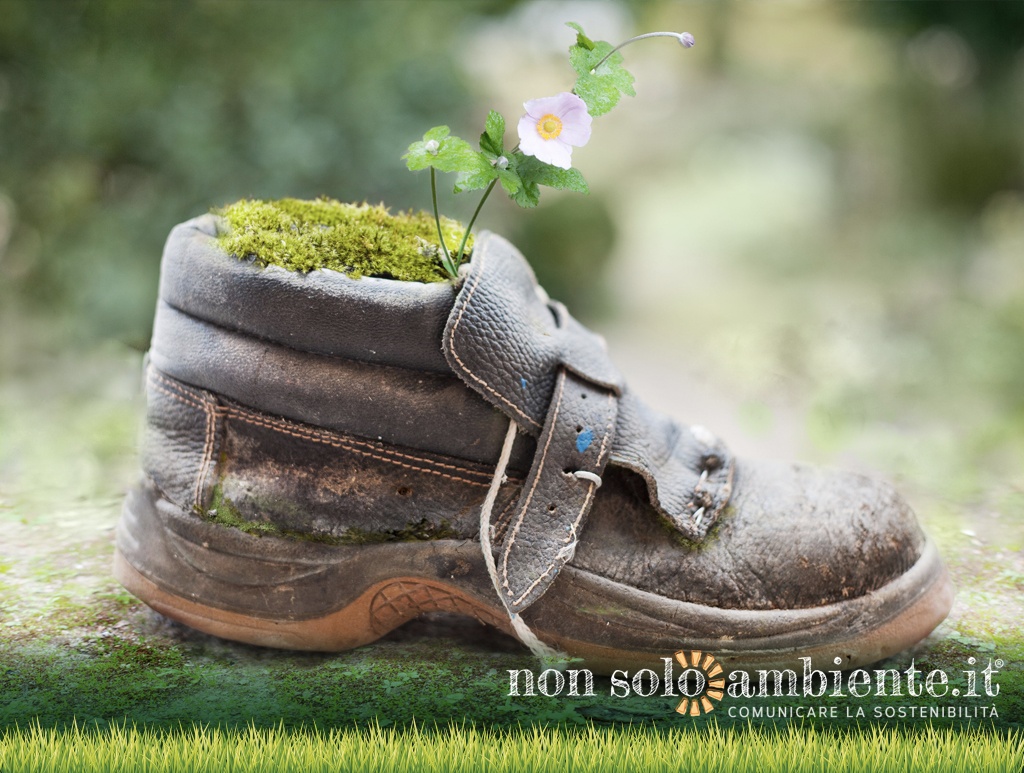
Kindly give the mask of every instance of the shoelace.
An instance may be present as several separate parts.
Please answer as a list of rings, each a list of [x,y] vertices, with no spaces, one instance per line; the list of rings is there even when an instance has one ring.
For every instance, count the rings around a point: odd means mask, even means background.
[[[518,613],[511,612],[504,600],[491,547],[492,538],[491,515],[500,487],[505,479],[505,473],[518,429],[514,421],[510,421],[499,460],[480,514],[480,538],[484,558],[490,578],[497,594],[508,616],[513,629],[520,640],[544,665],[563,669],[570,657],[540,640]],[[577,473],[577,477],[589,479],[597,478],[596,484],[600,486],[600,478],[592,473]],[[574,539],[564,550],[575,550],[576,543]]]
[[[506,479],[505,474],[518,429],[516,423],[510,420],[497,466],[480,512],[480,537],[485,563],[494,588],[508,616],[512,627],[521,642],[546,666],[564,669],[570,660],[569,656],[545,643],[533,632],[520,615],[510,610],[504,600],[492,551],[492,530],[490,519],[500,486]],[[692,425],[691,430],[698,439],[709,445],[716,442],[716,437],[701,425]],[[603,482],[600,476],[588,471],[577,471],[572,473],[577,479],[590,482],[598,489]],[[573,533],[573,540],[560,551],[559,556],[571,560],[575,552],[577,541]],[[704,515],[703,507],[695,513],[698,525]],[[704,484],[708,474],[705,469],[696,488]]]

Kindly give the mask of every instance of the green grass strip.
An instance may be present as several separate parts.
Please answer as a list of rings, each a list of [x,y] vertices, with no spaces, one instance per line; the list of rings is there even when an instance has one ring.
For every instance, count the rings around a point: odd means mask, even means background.
[[[890,771],[1020,771],[1024,765],[1024,735],[1016,730],[1005,736],[980,729],[875,728],[853,733],[787,727],[781,730],[751,728],[728,731],[712,725],[704,729],[683,728],[660,732],[642,728],[535,728],[500,731],[457,726],[444,728],[299,730],[249,728],[237,730],[193,726],[172,731],[124,726],[54,730],[34,726],[23,730],[8,729],[0,733],[0,771],[7,773],[109,772],[154,773],[196,771],[251,773],[257,771],[355,771],[401,773],[408,771],[466,772],[473,771],[605,771],[609,773],[674,771],[731,772],[813,771],[886,773]]]

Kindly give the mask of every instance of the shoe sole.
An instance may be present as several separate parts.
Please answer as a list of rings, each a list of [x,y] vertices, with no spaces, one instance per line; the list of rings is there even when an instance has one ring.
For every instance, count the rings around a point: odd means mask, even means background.
[[[511,627],[488,578],[478,543],[467,539],[336,546],[251,534],[205,522],[164,500],[151,488],[140,488],[129,495],[118,528],[113,574],[128,590],[158,612],[198,630],[227,639],[266,647],[313,651],[342,651],[369,644],[403,623],[425,613],[441,611],[468,615],[512,635]],[[811,658],[814,669],[849,669],[881,660],[919,643],[948,615],[954,591],[934,544],[929,540],[915,564],[892,582],[859,598],[820,607],[786,610],[730,610],[677,601],[617,583],[567,565],[557,584],[523,616],[542,640],[583,660],[582,665],[598,673],[662,666],[662,659],[681,649],[710,652],[728,671],[804,667],[801,658]]]

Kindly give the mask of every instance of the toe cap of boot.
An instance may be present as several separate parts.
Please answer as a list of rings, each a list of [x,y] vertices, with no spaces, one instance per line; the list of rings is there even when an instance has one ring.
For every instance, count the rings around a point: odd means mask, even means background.
[[[805,465],[741,460],[737,463],[732,499],[718,523],[700,544],[681,539],[649,509],[597,506],[587,529],[594,537],[582,539],[575,566],[668,598],[722,608],[756,610],[809,608],[854,599],[882,587],[907,571],[923,553],[925,538],[910,507],[892,487],[864,475]]]

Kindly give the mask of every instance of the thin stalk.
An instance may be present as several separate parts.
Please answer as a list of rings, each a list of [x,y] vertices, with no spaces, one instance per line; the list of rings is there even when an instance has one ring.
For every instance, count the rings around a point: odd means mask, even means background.
[[[443,254],[442,264],[445,269],[453,279],[457,278],[457,271],[453,265],[451,257],[445,242],[440,222],[439,210],[437,203],[436,178],[435,169],[430,166],[430,176],[433,210],[440,244]]]
[[[498,181],[496,177],[487,187],[478,204],[465,230],[457,255],[455,262],[456,271],[461,264],[468,237],[477,218],[485,202]]]
[[[665,31],[659,31],[638,35],[627,40],[615,47],[590,70],[591,74],[614,54],[624,47],[634,42],[645,39],[656,37],[670,37],[674,38],[685,48],[691,48],[694,44],[694,37],[689,33],[680,33]]]

